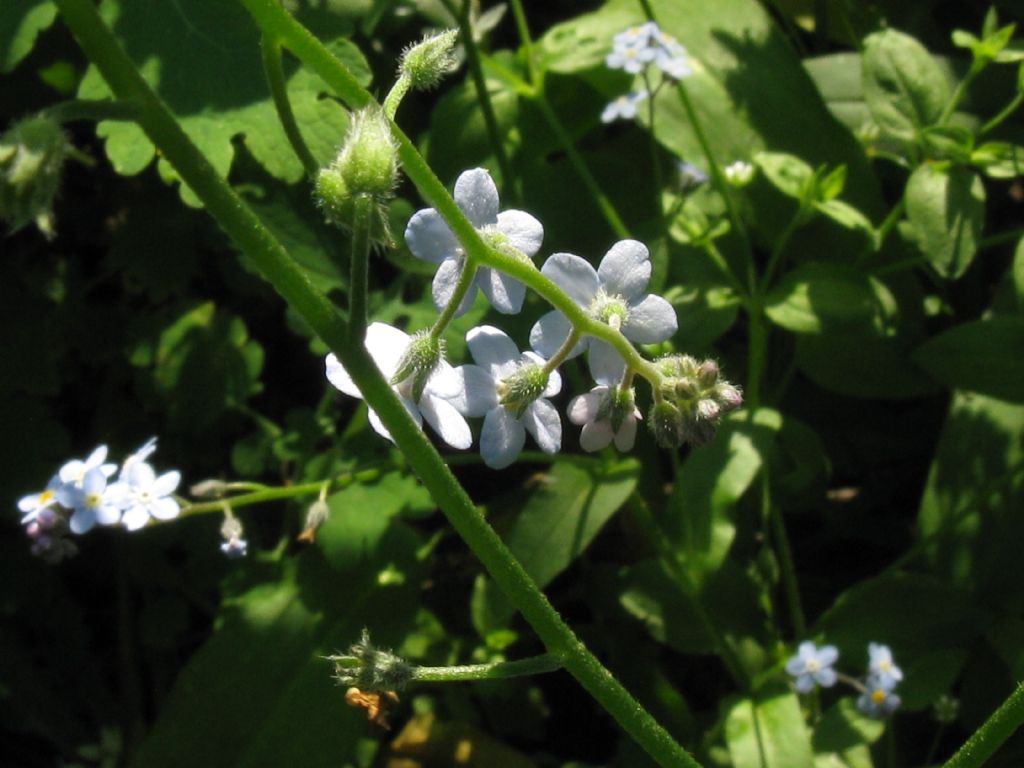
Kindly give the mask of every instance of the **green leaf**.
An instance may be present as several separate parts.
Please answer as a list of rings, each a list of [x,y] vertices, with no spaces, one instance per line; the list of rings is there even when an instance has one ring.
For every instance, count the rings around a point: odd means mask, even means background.
[[[730,706],[725,717],[725,737],[734,768],[811,768],[813,761],[810,738],[797,697],[786,683],[771,682],[757,689],[753,697],[739,699]]]
[[[977,147],[970,156],[970,162],[979,167],[989,178],[1004,179],[1015,178],[1024,175],[1024,147],[1006,142],[987,142]]]
[[[791,154],[776,152],[758,152],[753,157],[754,163],[760,168],[772,185],[784,194],[798,200],[804,200],[810,190],[810,184],[815,172],[809,165],[799,158]]]
[[[884,132],[898,139],[914,140],[920,130],[937,122],[951,95],[948,82],[932,56],[915,38],[893,29],[870,34],[865,40],[862,64],[863,91],[866,103],[875,121]]]
[[[1016,298],[1017,308],[1019,312],[1024,313],[1024,237],[1018,243],[1011,267],[1011,278]]]
[[[747,490],[757,475],[772,448],[772,442],[783,421],[778,411],[763,408],[756,411],[746,411],[730,414],[722,423],[713,443],[690,453],[680,467],[669,503],[666,524],[669,536],[678,547],[686,567],[698,583],[722,565],[735,536],[734,506]]]
[[[56,5],[50,0],[5,0],[0,5],[0,73],[9,73],[31,52],[38,34],[52,25],[57,13]]]
[[[932,338],[915,351],[913,359],[939,381],[951,387],[979,392],[994,397],[1015,402],[1024,402],[1024,326],[1024,318],[1007,317],[981,320],[960,324]]]
[[[504,533],[505,543],[541,589],[578,558],[615,512],[623,505],[635,488],[640,468],[637,460],[627,459],[607,464],[596,464],[583,467],[565,462],[556,462],[522,506],[522,510]],[[489,629],[497,628],[512,616],[514,609],[505,597],[487,583],[477,587],[486,595],[473,600],[489,599],[489,604],[473,608]]]
[[[239,4],[222,0],[183,0],[146,6],[120,0],[103,0],[101,12],[144,76],[180,123],[182,127],[220,174],[226,176],[234,161],[233,141],[240,137],[254,157],[275,177],[292,183],[303,177],[303,169],[290,147],[277,118],[264,77],[259,48],[259,35],[250,17]],[[312,74],[286,61],[291,71],[287,76],[288,94],[302,132],[318,160],[326,164],[332,157],[347,125],[346,111],[332,98],[323,98],[329,89]],[[129,176],[147,167],[154,157],[154,148],[134,122],[103,122],[97,126],[109,159],[118,172]],[[340,39],[331,46],[364,84],[369,82],[368,66],[358,50],[349,42]],[[80,98],[108,98],[110,93],[95,67],[90,67],[79,89]],[[348,28],[348,23],[336,21],[316,31],[334,36]],[[165,164],[163,171],[169,178],[177,178]]]
[[[917,168],[908,181],[906,189],[906,204],[907,214],[921,251],[938,272],[945,277],[955,280],[964,273],[974,258],[982,232],[985,209],[985,191],[980,179],[972,171],[958,167],[943,170],[934,165],[926,164]]]
[[[815,726],[812,742],[815,753],[842,753],[859,746],[872,744],[880,738],[886,727],[882,721],[869,717],[858,710],[854,698],[844,697],[826,711]]]
[[[420,592],[415,552],[419,541],[410,530],[394,522],[368,530],[366,520],[375,516],[372,510],[345,505],[336,509],[317,537],[338,538],[338,549],[361,553],[331,568],[316,548],[286,560],[273,572],[262,576],[271,580],[253,587],[225,603],[216,633],[191,657],[162,706],[160,717],[132,758],[132,767],[161,768],[188,764],[246,768],[265,765],[306,765],[341,764],[354,758],[354,750],[367,727],[365,712],[347,706],[323,657],[355,642],[364,627],[370,627],[375,643],[394,646],[411,628]],[[403,583],[382,587],[377,574],[396,565],[410,575]],[[296,723],[301,723],[302,738],[296,738]]]
[[[834,331],[877,328],[882,322],[883,308],[879,293],[885,288],[856,268],[841,264],[814,262],[807,262],[786,274],[765,298],[765,312],[774,323],[795,333],[818,334]]]
[[[816,211],[826,216],[847,229],[862,231],[870,237],[874,238],[876,231],[870,220],[858,209],[840,200],[830,199],[820,202],[816,202],[812,204]]]

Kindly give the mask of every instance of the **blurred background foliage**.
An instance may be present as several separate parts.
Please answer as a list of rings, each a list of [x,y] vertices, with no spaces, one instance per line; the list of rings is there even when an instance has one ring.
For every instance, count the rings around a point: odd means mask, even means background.
[[[710,447],[667,455],[644,433],[632,457],[581,457],[572,433],[554,462],[533,456],[499,475],[455,454],[451,462],[472,496],[575,629],[665,726],[706,765],[851,767],[920,765],[947,757],[1024,676],[1021,543],[1024,539],[1024,247],[1019,245],[1024,189],[1012,150],[1009,171],[957,156],[964,133],[976,132],[1019,91],[1017,66],[991,66],[969,84],[951,122],[963,130],[908,151],[893,130],[865,138],[863,129],[884,110],[861,77],[867,35],[889,27],[917,38],[949,93],[970,69],[969,52],[951,43],[951,30],[981,31],[987,6],[943,0],[852,2],[845,0],[666,0],[651,3],[661,26],[687,45],[696,71],[686,84],[719,163],[757,159],[758,174],[739,202],[759,265],[784,237],[788,261],[765,297],[772,338],[759,405],[729,418]],[[370,726],[333,685],[323,656],[356,641],[362,628],[418,663],[441,664],[526,656],[541,647],[451,531],[393,449],[369,430],[364,405],[337,395],[323,377],[323,346],[248,267],[132,122],[68,123],[74,148],[55,203],[53,240],[27,225],[0,241],[0,494],[10,510],[0,531],[3,627],[0,633],[0,749],[8,766],[84,765],[643,766],[646,759],[566,675],[410,690],[387,732]],[[505,159],[494,150],[475,83],[464,66],[435,92],[410,95],[397,116],[446,185],[467,167],[492,171],[507,206],[525,208],[545,223],[544,255],[566,250],[596,261],[618,237],[576,172],[562,130],[634,237],[651,246],[655,290],[674,301],[681,331],[663,348],[716,357],[733,380],[745,380],[750,329],[734,287],[680,222],[661,218],[663,195],[689,216],[721,217],[722,199],[706,187],[685,198],[653,181],[647,123],[602,125],[599,112],[630,80],[602,65],[613,35],[644,17],[639,2],[554,2],[526,4],[543,91],[521,87],[531,76],[510,9],[499,3],[471,9]],[[189,134],[322,289],[346,306],[346,238],[323,222],[276,118],[259,61],[258,29],[234,0],[102,1],[102,15]],[[297,485],[372,466],[377,477],[330,495],[331,515],[310,546],[296,543],[311,497],[238,511],[251,543],[247,559],[227,562],[218,550],[218,515],[198,515],[132,535],[103,529],[80,539],[80,555],[53,568],[29,557],[14,502],[40,487],[62,462],[105,442],[120,456],[158,434],[158,464],[180,468],[187,484],[211,477]],[[783,512],[809,635],[836,644],[855,674],[871,640],[890,644],[906,672],[903,709],[887,732],[827,691],[810,726],[780,667],[804,630],[786,597],[769,506]],[[100,99],[109,93],[45,0],[6,0],[0,7],[0,118],[4,124],[72,97]],[[379,95],[391,85],[398,53],[425,30],[455,23],[445,0],[287,0],[285,4]],[[778,153],[846,173],[841,199],[877,227],[906,193],[905,215],[877,251],[864,227],[844,225],[838,207],[786,233],[797,207]],[[370,315],[414,331],[433,320],[428,269],[400,241],[373,263]],[[348,118],[320,81],[286,56],[287,91],[316,159],[329,161]],[[661,95],[654,128],[662,158],[702,162],[698,138],[679,101]],[[482,300],[449,333],[450,359],[464,360],[464,332],[488,316]],[[535,297],[503,326],[521,344],[544,307]],[[396,233],[422,203],[407,184],[391,206]],[[948,692],[962,701],[957,721],[940,727],[930,710]],[[995,129],[987,139],[1024,145],[1019,114]],[[729,265],[740,265],[742,240],[734,228],[718,242]],[[1001,24],[1024,21],[1024,2],[997,0]],[[990,764],[1020,765],[1024,743],[1018,736]],[[572,393],[585,389],[585,368],[565,368]],[[473,762],[458,763],[459,745],[470,744]]]

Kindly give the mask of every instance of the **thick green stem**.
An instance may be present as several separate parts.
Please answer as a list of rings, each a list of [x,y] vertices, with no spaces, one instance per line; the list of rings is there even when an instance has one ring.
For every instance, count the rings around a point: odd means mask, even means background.
[[[557,659],[661,766],[700,767],[697,762],[673,740],[578,639],[473,504],[418,425],[412,419],[362,345],[348,344],[347,324],[326,297],[317,291],[275,238],[191,142],[154,92],[150,89],[109,29],[105,26],[91,0],[56,0],[64,21],[118,98],[138,105],[140,126],[237,246],[337,356],[401,449],[408,462],[455,528],[501,588],[535,630],[553,658]],[[277,36],[293,50],[291,36],[318,67],[324,66],[343,83],[357,88],[350,93],[363,107],[370,99],[338,62],[272,0],[244,0],[265,33]],[[484,254],[489,252],[463,216],[463,220]],[[420,157],[410,145],[402,151]]]
[[[483,664],[440,667],[414,667],[412,680],[419,682],[440,682],[471,681],[491,679],[502,679],[540,674],[559,670],[562,665],[557,659],[547,654],[519,660]]]
[[[52,118],[58,122],[63,123],[81,120],[98,121],[128,121],[136,119],[136,110],[133,105],[117,101],[103,100],[71,100],[52,105],[42,110],[41,115]]]
[[[1018,91],[1008,105],[995,116],[984,124],[978,131],[978,137],[982,136],[989,132],[1004,122],[1024,101],[1024,92]]]
[[[264,71],[278,117],[287,139],[293,150],[300,161],[308,177],[315,178],[320,169],[320,165],[306,144],[302,136],[290,104],[283,70],[281,45],[277,39],[264,34],[261,46]]]
[[[944,768],[977,768],[985,763],[995,752],[1024,722],[1024,683],[1021,683],[1007,699],[967,741],[945,765]]]
[[[350,269],[348,334],[350,343],[361,347],[365,338],[367,322],[368,267],[371,248],[370,232],[372,225],[375,202],[369,195],[359,195],[354,202],[352,229],[352,245]]]
[[[430,331],[430,335],[434,338],[439,338],[455,316],[468,291],[474,284],[477,271],[477,266],[468,259],[464,259],[457,284],[448,303],[440,313]]]
[[[580,339],[580,333],[574,327],[571,331],[560,347],[550,359],[545,364],[543,369],[546,374],[549,374],[568,358]]]

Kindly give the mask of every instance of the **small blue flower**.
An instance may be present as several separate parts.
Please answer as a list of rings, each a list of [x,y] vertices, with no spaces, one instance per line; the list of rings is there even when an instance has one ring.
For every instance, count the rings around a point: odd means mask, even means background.
[[[837,681],[837,674],[832,666],[838,659],[838,651],[835,646],[827,645],[818,648],[812,641],[804,641],[799,646],[797,655],[789,659],[785,667],[788,674],[794,677],[796,690],[801,693],[808,693],[817,685],[824,687],[831,687]]]
[[[878,678],[869,677],[866,682],[866,689],[858,699],[857,706],[860,711],[871,717],[880,719],[892,714],[901,704],[901,699],[889,688],[884,686]]]
[[[684,191],[688,191],[706,183],[709,177],[698,167],[686,161],[678,160],[677,167],[680,184]]]
[[[894,663],[891,651],[887,645],[875,643],[869,643],[869,666],[868,673],[869,679],[874,681],[881,687],[889,691],[893,690],[898,682],[903,679],[902,670]]]
[[[607,104],[601,114],[600,118],[601,122],[607,124],[612,122],[617,119],[631,120],[635,118],[637,114],[637,104],[648,96],[647,91],[639,91],[622,95]]]

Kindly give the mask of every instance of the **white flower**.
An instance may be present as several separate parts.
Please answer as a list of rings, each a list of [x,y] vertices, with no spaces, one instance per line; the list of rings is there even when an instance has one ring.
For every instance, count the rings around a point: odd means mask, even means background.
[[[144,461],[135,461],[126,465],[114,487],[120,506],[125,510],[121,523],[130,531],[141,529],[152,518],[160,520],[168,520],[176,518],[180,512],[180,504],[171,496],[177,488],[181,479],[180,471],[171,471],[157,476],[152,466]]]
[[[63,483],[80,487],[87,473],[94,469],[99,469],[105,477],[111,477],[117,470],[117,465],[112,463],[104,463],[106,459],[108,450],[106,445],[99,445],[84,461],[76,459],[68,462],[62,466],[58,472],[60,478]]]
[[[606,105],[600,117],[602,123],[610,123],[617,119],[623,119],[630,120],[636,117],[638,103],[649,96],[646,91],[639,91],[626,94],[618,97]]]
[[[753,178],[755,171],[754,166],[745,161],[739,160],[732,163],[724,168],[724,174],[727,181],[737,187],[742,187],[748,184]]]
[[[456,369],[464,379],[463,396],[458,405],[465,415],[473,417],[484,416],[484,421],[480,439],[481,454],[486,465],[497,470],[512,464],[525,445],[525,432],[529,432],[543,451],[554,454],[561,448],[561,421],[557,410],[547,398],[558,393],[562,387],[558,371],[552,371],[544,382],[539,375],[545,360],[530,352],[520,353],[514,343],[504,332],[490,325],[472,329],[467,335],[467,342],[476,365],[464,365]],[[525,383],[528,391],[532,381],[534,389],[517,401],[515,396],[517,385]]]
[[[122,464],[119,476],[119,480],[124,478],[128,470],[134,463],[146,461],[150,455],[154,453],[156,449],[157,438],[155,436],[150,438],[138,449],[132,454],[127,457]]]
[[[887,645],[871,642],[868,647],[869,653],[869,665],[868,674],[875,682],[877,686],[891,691],[903,678],[903,672],[894,662],[891,650]]]
[[[647,64],[654,60],[656,55],[656,49],[648,45],[648,40],[645,35],[640,35],[633,41],[626,40],[622,42],[613,40],[613,47],[612,52],[608,54],[605,61],[607,66],[612,69],[621,69],[630,74],[639,74]]]
[[[46,487],[42,492],[22,497],[18,503],[18,508],[23,514],[21,524],[28,524],[36,520],[42,512],[58,502],[57,493],[63,484],[59,474],[55,474],[49,481]]]
[[[659,29],[651,41],[657,46],[654,58],[655,65],[666,75],[678,81],[692,74],[692,70],[689,64],[685,47],[679,43],[676,38],[663,32]]]
[[[677,318],[671,304],[661,297],[644,292],[650,279],[651,269],[647,248],[637,240],[623,240],[615,244],[607,253],[596,270],[582,258],[568,253],[557,253],[548,258],[540,271],[568,293],[570,297],[596,318],[621,331],[626,338],[637,343],[647,344],[660,342],[672,336],[677,329]],[[625,365],[618,353],[606,342],[587,336],[572,350],[570,357],[580,354],[589,347],[588,361],[593,378],[599,384],[610,386],[616,384],[624,373]],[[532,348],[546,359],[552,357],[570,335],[570,324],[566,317],[555,310],[541,317],[531,331],[530,340]]]
[[[418,403],[413,401],[413,376],[392,385],[408,412],[419,426],[425,419],[446,443],[456,449],[466,449],[472,445],[472,437],[468,424],[451,401],[461,395],[462,381],[450,364],[441,359],[430,374]],[[368,326],[364,344],[378,368],[387,380],[391,381],[411,340],[409,335],[398,329],[380,322],[374,322]],[[340,391],[353,397],[363,398],[358,388],[335,355],[331,352],[326,359],[327,379]],[[394,440],[372,407],[369,411],[370,424],[376,432],[389,440]]]
[[[222,551],[228,558],[233,559],[244,557],[247,553],[248,543],[246,539],[238,537],[232,537],[221,543],[220,547]]]
[[[603,449],[613,442],[618,450],[625,452],[631,450],[635,442],[638,421],[641,417],[641,412],[634,406],[622,414],[617,430],[613,424],[613,414],[615,390],[606,386],[597,386],[587,393],[576,397],[570,402],[567,413],[571,423],[583,426],[580,437],[580,445],[585,451],[592,452]],[[632,392],[628,398],[632,402]]]
[[[97,523],[108,525],[116,524],[121,519],[120,496],[119,489],[107,486],[107,476],[103,467],[98,465],[85,473],[80,484],[63,484],[57,492],[58,501],[64,506],[74,511],[69,522],[72,533],[81,534],[87,532]],[[105,446],[103,451],[105,459]]]
[[[454,200],[484,240],[495,246],[511,246],[531,258],[540,248],[543,238],[543,228],[540,222],[530,214],[517,210],[499,211],[498,192],[488,172],[479,168],[463,172],[455,183]],[[405,233],[407,243],[413,255],[440,266],[433,280],[433,298],[438,309],[445,307],[451,299],[464,265],[465,257],[463,248],[439,213],[431,208],[418,211],[410,220]],[[491,305],[503,314],[514,314],[520,311],[525,295],[525,285],[499,272],[485,267],[479,267],[474,282],[484,293]],[[476,287],[471,287],[458,308],[457,315],[463,314],[471,306],[476,294]]]

